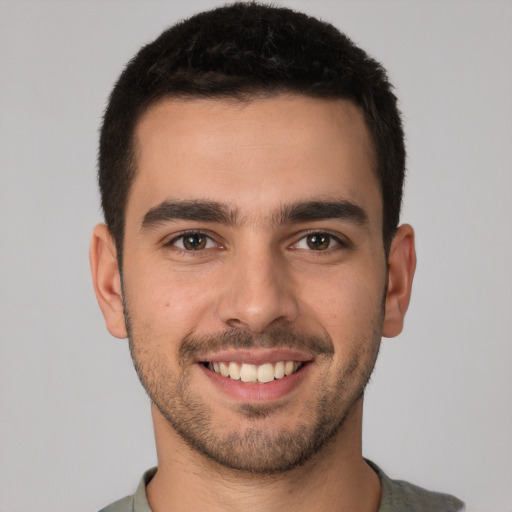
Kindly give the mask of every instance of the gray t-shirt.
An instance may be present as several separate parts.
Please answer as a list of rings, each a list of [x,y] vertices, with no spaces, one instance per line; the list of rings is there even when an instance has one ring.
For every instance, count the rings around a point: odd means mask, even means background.
[[[453,496],[426,490],[404,481],[391,479],[385,475],[379,467],[367,460],[368,464],[372,467],[379,477],[381,484],[381,500],[378,512],[455,512],[464,510],[464,503]],[[126,497],[104,508],[99,512],[152,512],[149,506],[146,495],[146,486],[152,478],[156,472],[157,468],[152,468],[144,474],[134,495]]]

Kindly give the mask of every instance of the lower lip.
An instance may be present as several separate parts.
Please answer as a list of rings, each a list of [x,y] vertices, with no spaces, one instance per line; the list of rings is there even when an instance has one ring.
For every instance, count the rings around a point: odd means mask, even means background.
[[[239,380],[235,380],[228,377],[224,377],[211,370],[207,369],[203,364],[197,364],[205,376],[217,387],[224,393],[238,401],[245,402],[268,402],[282,398],[297,388],[307,375],[311,367],[311,363],[306,363],[301,369],[288,376],[265,383],[245,383]]]

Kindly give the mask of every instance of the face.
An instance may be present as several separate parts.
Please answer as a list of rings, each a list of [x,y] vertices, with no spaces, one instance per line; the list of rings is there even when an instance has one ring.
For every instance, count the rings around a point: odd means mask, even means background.
[[[165,100],[146,112],[136,130],[137,173],[127,204],[123,268],[124,309],[132,354],[139,377],[157,409],[157,414],[187,445],[223,466],[257,472],[280,472],[301,464],[341,433],[344,422],[355,412],[377,357],[387,305],[387,269],[382,240],[382,204],[370,139],[360,110],[348,101],[279,96],[243,104],[224,100]],[[117,327],[105,317],[112,333],[123,335],[117,310]]]

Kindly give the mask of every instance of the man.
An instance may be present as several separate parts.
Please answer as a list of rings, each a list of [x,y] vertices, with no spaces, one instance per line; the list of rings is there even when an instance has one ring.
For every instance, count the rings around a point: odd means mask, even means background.
[[[395,99],[383,68],[330,25],[286,9],[253,4],[236,4],[198,15],[167,30],[129,63],[112,92],[100,136],[99,179],[106,224],[95,227],[91,248],[91,265],[96,294],[111,335],[128,338],[134,366],[151,400],[159,468],[146,472],[135,494],[107,507],[107,511],[163,512],[188,510],[451,511],[463,509],[460,500],[388,478],[375,464],[362,458],[361,439],[363,393],[377,358],[381,337],[399,335],[409,301],[415,265],[414,233],[409,225],[398,226],[405,164],[403,133]]]

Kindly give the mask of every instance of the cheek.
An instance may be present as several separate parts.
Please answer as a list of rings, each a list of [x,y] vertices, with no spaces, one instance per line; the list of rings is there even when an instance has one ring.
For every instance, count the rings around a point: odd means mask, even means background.
[[[303,305],[311,315],[317,318],[319,322],[328,332],[334,341],[334,337],[352,338],[374,328],[376,319],[380,319],[382,315],[382,307],[384,288],[384,281],[381,276],[374,275],[373,277],[363,271],[352,270],[345,272],[334,273],[318,282],[313,286],[306,286],[306,288],[315,291],[303,295]]]
[[[334,347],[334,357],[331,369],[324,374],[325,382],[334,382],[339,383],[339,379],[343,377],[345,384],[351,379],[366,379],[374,364],[381,338],[383,315],[383,284],[362,280],[355,274],[331,280],[330,291],[318,299],[314,305],[316,317],[331,339]]]
[[[170,337],[180,339],[194,330],[201,322],[212,301],[211,292],[212,287],[205,285],[205,280],[198,276],[190,273],[182,274],[175,272],[171,273],[163,264],[143,267],[127,269],[127,275],[137,277],[132,279],[128,277],[124,280],[128,306],[133,327],[144,325],[153,331],[153,335]]]

